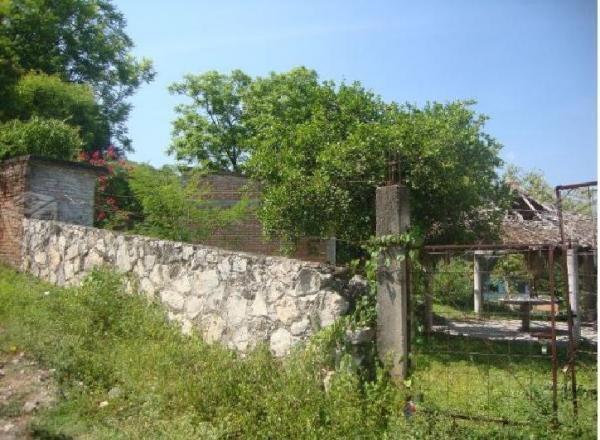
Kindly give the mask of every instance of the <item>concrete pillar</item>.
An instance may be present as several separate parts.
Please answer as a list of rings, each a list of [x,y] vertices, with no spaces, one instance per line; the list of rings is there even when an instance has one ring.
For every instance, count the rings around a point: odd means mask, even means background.
[[[587,321],[589,322],[597,320],[597,295],[596,268],[594,262],[594,254],[590,251],[586,251],[584,255],[580,255],[581,260],[582,284],[582,290],[580,293],[582,306],[580,312],[582,321]]]
[[[426,334],[430,334],[432,332],[433,324],[433,275],[434,269],[432,263],[428,263],[430,264],[425,267],[424,280],[424,310],[425,308],[424,325]]]
[[[377,279],[377,347],[379,357],[385,362],[391,362],[391,376],[398,383],[406,378],[408,371],[409,337],[408,318],[408,294],[406,256],[405,249],[399,246],[389,246],[380,253],[378,264]],[[410,224],[409,197],[408,189],[400,184],[376,188],[376,236],[394,235],[400,234],[407,231]]]
[[[337,238],[333,237],[326,240],[326,262],[332,265],[336,265],[336,239]]]
[[[481,257],[483,253],[479,251],[475,251],[473,259],[473,279],[474,311],[478,317],[481,316],[483,308],[483,274],[481,268]]]
[[[569,300],[573,322],[573,336],[576,341],[580,339],[580,324],[581,320],[579,314],[578,270],[577,251],[576,249],[567,249],[567,266],[568,288]]]

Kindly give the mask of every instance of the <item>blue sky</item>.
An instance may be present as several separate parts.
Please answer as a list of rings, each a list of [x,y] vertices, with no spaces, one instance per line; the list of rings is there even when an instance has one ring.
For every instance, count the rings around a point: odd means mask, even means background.
[[[358,80],[387,100],[422,104],[427,101],[478,100],[477,110],[491,117],[486,130],[504,145],[502,158],[523,168],[542,170],[553,185],[596,179],[597,75],[596,1],[590,0],[537,0],[313,1],[198,1],[114,0],[128,21],[128,33],[136,43],[135,54],[153,59],[157,73],[156,81],[142,87],[132,100],[134,107],[128,124],[136,152],[130,158],[158,165],[174,162],[164,151],[169,145],[173,107],[184,98],[169,95],[167,87],[187,74],[215,70],[226,72],[239,68],[252,75],[264,75],[271,71],[285,71],[300,65],[316,69],[323,79]]]

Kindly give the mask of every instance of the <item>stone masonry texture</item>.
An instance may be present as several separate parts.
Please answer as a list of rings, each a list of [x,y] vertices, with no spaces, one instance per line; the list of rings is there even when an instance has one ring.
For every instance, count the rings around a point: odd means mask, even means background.
[[[243,352],[262,342],[267,343],[276,356],[285,355],[295,343],[306,339],[317,330],[332,323],[348,310],[350,298],[363,283],[348,279],[343,273],[328,265],[285,258],[228,251],[203,245],[195,245],[116,233],[111,231],[47,220],[23,218],[22,269],[48,281],[61,285],[77,285],[95,266],[108,265],[127,275],[132,289],[137,289],[150,298],[157,299],[166,306],[170,318],[181,323],[183,331],[188,332],[193,328],[197,329],[208,342],[219,341],[229,347]]]

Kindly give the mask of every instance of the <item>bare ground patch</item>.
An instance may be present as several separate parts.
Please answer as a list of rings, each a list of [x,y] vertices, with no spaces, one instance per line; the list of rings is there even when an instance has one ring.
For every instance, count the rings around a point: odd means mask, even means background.
[[[0,353],[0,439],[4,440],[17,439],[29,439],[33,438],[28,427],[29,423],[35,412],[54,403],[56,399],[56,388],[52,377],[53,371],[41,367],[36,362],[29,358],[22,352],[16,353]]]

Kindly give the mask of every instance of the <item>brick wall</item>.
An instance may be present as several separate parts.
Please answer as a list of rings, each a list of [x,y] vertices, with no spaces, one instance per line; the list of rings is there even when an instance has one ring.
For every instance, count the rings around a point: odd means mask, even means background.
[[[0,163],[0,262],[16,267],[21,265],[22,222],[24,217],[51,220],[57,220],[69,223],[89,226],[93,224],[95,182],[97,174],[105,169],[84,164],[27,156],[6,160]]]
[[[28,190],[31,195],[28,199],[28,217],[59,220],[68,223],[89,226],[93,226],[94,211],[95,173],[86,169],[72,166],[63,166],[55,163],[47,162],[31,161],[28,183]],[[56,204],[44,210],[45,201]]]
[[[268,240],[263,237],[262,226],[255,212],[251,212],[235,224],[217,231],[208,239],[201,243],[226,249],[270,255],[281,255],[282,244],[281,240]],[[214,206],[229,207],[237,203],[245,196],[251,201],[251,206],[256,207],[261,197],[261,190],[259,185],[242,176],[226,173],[208,175],[202,180],[205,192],[204,198],[213,202]],[[302,239],[292,257],[310,261],[326,262],[326,243],[322,240],[316,240]]]
[[[22,221],[24,213],[24,196],[26,189],[26,180],[28,168],[28,161],[25,159],[16,159],[0,163],[0,262],[16,267],[20,266],[21,254],[20,250],[22,238]]]

